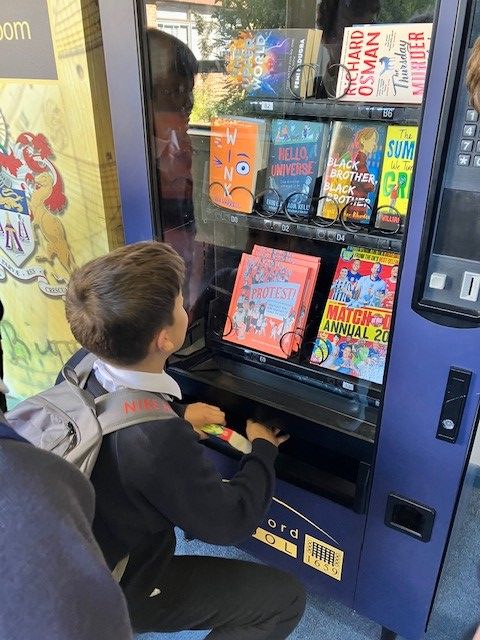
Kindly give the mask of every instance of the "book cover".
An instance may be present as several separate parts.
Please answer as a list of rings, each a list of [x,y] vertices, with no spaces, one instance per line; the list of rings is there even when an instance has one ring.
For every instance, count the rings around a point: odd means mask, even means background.
[[[391,322],[392,309],[397,285],[399,254],[350,246],[342,250],[338,262],[311,356],[311,363],[334,371],[380,384],[382,383]]]
[[[403,24],[373,24],[345,27],[342,47],[341,62],[349,73],[341,66],[339,70],[337,85],[337,96],[341,101],[358,102],[378,102],[392,104],[421,104],[423,98],[431,39],[432,23],[407,23]]]
[[[210,436],[218,437],[219,439],[223,440],[239,451],[245,454],[251,453],[252,447],[251,443],[247,438],[236,431],[225,426],[217,424],[207,424],[202,427],[202,431]]]
[[[388,127],[380,182],[375,226],[379,228],[394,231],[404,226],[405,219],[408,209],[410,196],[418,130],[418,126],[409,126],[393,125]]]
[[[350,121],[334,121],[332,126],[325,173],[323,179],[317,215],[329,219],[335,219],[343,210],[343,220],[363,224],[369,223],[378,191],[380,168],[383,157],[387,126],[381,123]]]
[[[306,281],[308,277],[309,267],[291,263],[290,264],[247,254],[242,254],[230,303],[223,339],[247,347],[286,359],[291,354],[294,341],[294,333],[301,306]]]
[[[249,214],[252,210],[258,172],[263,166],[265,138],[265,121],[260,119],[214,118],[211,124],[210,153],[209,180],[209,192],[212,202],[222,207]]]
[[[305,285],[304,292],[299,314],[296,325],[297,335],[295,336],[293,350],[296,351],[300,348],[310,309],[320,268],[321,261],[321,257],[312,256],[258,245],[254,245],[252,255],[268,258],[287,263],[293,263],[307,266],[309,271]]]
[[[226,70],[231,83],[241,87],[249,98],[290,99],[296,95],[304,98],[307,94],[308,76],[312,75],[304,72],[299,66],[310,62],[318,37],[313,29],[266,29],[244,31],[231,41],[226,54]]]
[[[308,216],[322,153],[322,141],[326,125],[316,122],[296,120],[286,120],[274,119],[271,128],[270,154],[267,172],[266,189],[273,189],[279,193],[281,200],[272,191],[267,191],[263,203],[263,208],[272,213],[279,211],[281,205],[288,199],[287,208],[288,213],[304,217]]]

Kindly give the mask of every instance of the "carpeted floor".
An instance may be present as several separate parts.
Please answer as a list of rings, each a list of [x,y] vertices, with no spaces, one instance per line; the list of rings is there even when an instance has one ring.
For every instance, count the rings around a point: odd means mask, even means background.
[[[452,534],[451,541],[427,633],[423,640],[471,640],[476,624],[480,623],[480,485],[472,489],[466,489],[463,496],[461,512],[458,518]],[[309,594],[306,611],[300,624],[291,636],[291,640],[379,640],[381,631],[379,625],[363,618],[349,609],[331,600],[321,599],[314,594]],[[250,558],[247,554],[234,548],[213,547],[199,542],[184,542],[179,535],[179,553],[222,555],[227,557]],[[138,636],[138,640],[203,640],[208,632],[184,632],[172,634],[145,634]]]

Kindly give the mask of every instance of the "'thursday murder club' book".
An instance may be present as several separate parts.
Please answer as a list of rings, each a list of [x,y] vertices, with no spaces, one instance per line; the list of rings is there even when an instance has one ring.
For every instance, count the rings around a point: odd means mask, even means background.
[[[341,101],[352,102],[378,102],[390,104],[421,104],[423,97],[431,39],[432,23],[407,23],[403,24],[369,24],[344,28],[344,34],[337,86],[337,96]]]
[[[287,209],[288,213],[304,217],[308,216],[316,180],[323,155],[323,141],[326,125],[316,122],[293,120],[273,119],[271,129],[270,154],[267,175],[266,188],[278,192],[280,198],[272,191],[267,191],[263,200],[263,208],[267,211],[274,213],[280,210],[281,204],[287,202]]]
[[[267,128],[265,120],[250,118],[219,117],[213,120],[211,126],[209,179],[209,194],[213,203],[219,206],[244,213],[251,213],[253,205],[258,172],[266,166],[266,159],[265,146],[267,144],[266,133]]]
[[[309,275],[309,267],[299,264],[287,263],[248,254],[242,254],[229,307],[223,339],[237,344],[285,359],[290,356],[294,345],[295,329],[304,295],[304,291]]]
[[[410,126],[392,125],[388,127],[379,190],[375,227],[392,231],[400,229],[404,224],[408,208],[412,184],[413,170],[418,130],[418,126]]]
[[[305,65],[317,63],[319,54],[322,31],[310,29],[265,29],[244,31],[231,41],[227,51],[226,62],[226,70],[231,83],[245,90],[246,96],[252,98],[279,99],[291,99],[295,96],[304,98],[311,94],[313,88],[314,74],[311,69]]]
[[[335,121],[332,126],[325,173],[323,179],[317,215],[327,219],[334,219],[342,214],[342,220],[363,224],[368,224],[372,213],[378,191],[380,168],[383,156],[387,125],[381,123],[350,121]]]
[[[311,357],[311,363],[327,369],[380,384],[382,383],[391,322],[391,315],[397,285],[399,254],[358,247],[349,246],[341,251]]]

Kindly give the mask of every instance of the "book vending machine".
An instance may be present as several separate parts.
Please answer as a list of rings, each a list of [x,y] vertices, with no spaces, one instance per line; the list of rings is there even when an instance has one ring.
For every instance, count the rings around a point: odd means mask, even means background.
[[[241,432],[248,417],[285,429],[291,437],[281,448],[277,465],[278,484],[271,509],[244,548],[259,558],[293,572],[311,589],[328,595],[384,626],[384,637],[421,638],[426,628],[475,433],[480,387],[478,376],[480,301],[480,118],[468,101],[464,80],[466,61],[480,29],[480,6],[475,2],[387,2],[248,0],[236,14],[231,3],[99,1],[126,242],[155,238],[170,242],[186,260],[185,298],[190,320],[187,342],[168,367],[188,398],[222,405],[231,428]],[[226,478],[242,453],[220,439],[212,438],[205,444]]]

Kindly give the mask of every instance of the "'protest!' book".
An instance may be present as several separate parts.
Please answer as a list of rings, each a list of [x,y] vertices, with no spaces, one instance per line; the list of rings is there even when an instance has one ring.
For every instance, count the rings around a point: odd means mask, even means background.
[[[209,194],[213,203],[219,206],[244,213],[251,213],[253,206],[258,172],[266,166],[265,145],[269,143],[266,136],[267,127],[264,119],[247,118],[220,117],[214,119],[211,124],[209,182]]]
[[[271,129],[270,154],[267,172],[266,191],[263,202],[263,208],[272,213],[279,212],[282,203],[286,203],[288,213],[304,217],[308,216],[316,180],[323,157],[323,142],[326,125],[321,123],[308,121],[273,119]],[[273,190],[280,194],[279,198]]]
[[[341,101],[360,102],[379,102],[387,104],[422,104],[431,39],[432,23],[406,23],[404,24],[369,24],[344,28],[344,34],[337,86],[337,96]]]
[[[382,123],[351,121],[335,121],[332,126],[326,167],[323,179],[317,215],[329,219],[334,219],[341,214],[344,221],[350,221],[362,224],[368,224],[377,197],[381,164],[383,157],[387,126]]]
[[[412,183],[413,170],[418,130],[418,126],[410,126],[392,125],[388,127],[380,183],[375,227],[392,231],[399,230],[404,224],[408,208]]]
[[[309,267],[309,271],[306,282],[302,301],[298,318],[295,326],[296,332],[294,341],[293,350],[296,351],[300,348],[310,309],[320,268],[321,261],[321,257],[307,255],[259,245],[254,245],[251,255],[268,258],[278,261],[303,265]]]
[[[224,331],[223,339],[245,347],[257,350],[286,359],[290,356],[294,345],[295,328],[300,312],[305,288],[309,275],[309,266],[283,262],[254,255],[242,254],[231,299]]]
[[[313,87],[314,74],[308,64],[314,64],[318,60],[322,31],[310,29],[265,29],[244,31],[231,41],[226,54],[226,70],[231,84],[241,87],[245,92],[246,96],[252,98],[281,99],[304,98],[311,94]]]
[[[349,246],[341,251],[311,357],[311,364],[376,383],[382,383],[390,329],[392,309],[397,285],[399,254],[370,249]]]

